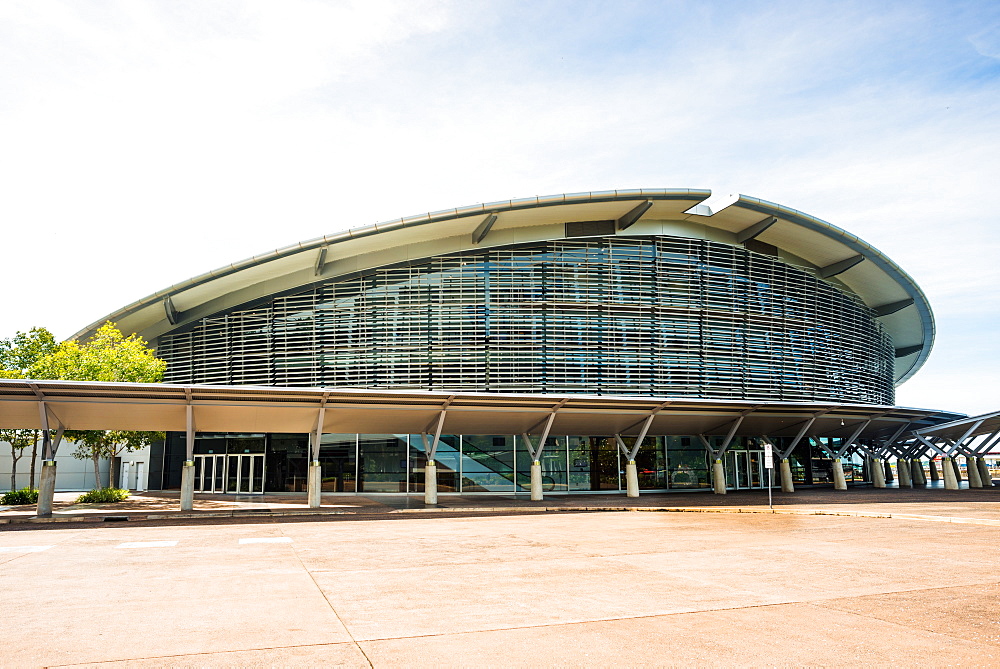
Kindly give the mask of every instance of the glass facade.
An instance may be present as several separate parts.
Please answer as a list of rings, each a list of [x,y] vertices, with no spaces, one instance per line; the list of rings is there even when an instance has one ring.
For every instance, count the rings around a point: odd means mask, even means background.
[[[158,354],[168,362],[166,382],[346,387],[501,392],[617,394],[893,404],[893,343],[868,307],[844,290],[778,258],[722,243],[693,238],[609,236],[562,240],[462,252],[333,280],[249,307],[211,316],[158,338]],[[551,486],[594,490],[618,485],[607,444],[582,438],[567,445],[565,469],[552,469]],[[387,469],[396,447],[389,438],[358,451],[352,481],[338,475],[336,486],[393,487],[401,482]],[[700,465],[682,473],[659,461],[644,462],[642,477],[671,484],[670,477],[701,481]],[[486,463],[495,455],[488,436],[475,457]],[[470,486],[490,479],[485,472],[468,471]],[[463,473],[438,483],[460,488],[466,479]],[[521,462],[514,463],[509,484],[520,485]],[[587,456],[584,469],[573,465]]]
[[[194,442],[198,492],[305,492],[308,463],[308,434],[198,434]],[[322,491],[332,493],[423,493],[427,457],[423,435],[365,434],[325,434],[321,443]],[[529,492],[531,457],[518,437],[511,435],[442,435],[435,458],[439,492],[469,494],[481,493],[504,494]],[[613,436],[560,436],[548,438],[540,460],[545,493],[617,492],[625,490],[625,456],[621,454]],[[712,488],[710,459],[697,436],[647,437],[636,458],[640,490],[695,490]],[[750,489],[767,487],[762,441],[752,437],[736,437],[725,457],[727,488]],[[832,483],[832,456],[842,444],[839,438],[802,440],[790,457],[794,483],[801,485]],[[180,465],[184,451],[184,433],[171,432],[157,453],[162,464],[162,489],[180,487]],[[843,468],[848,482],[871,481],[864,458],[856,455],[844,459]],[[779,449],[787,445],[787,437],[774,440]],[[634,437],[622,437],[627,447],[634,445]],[[156,489],[160,479],[150,478],[151,489]],[[777,471],[773,473],[773,485],[778,486]],[[721,438],[712,437],[716,449]]]

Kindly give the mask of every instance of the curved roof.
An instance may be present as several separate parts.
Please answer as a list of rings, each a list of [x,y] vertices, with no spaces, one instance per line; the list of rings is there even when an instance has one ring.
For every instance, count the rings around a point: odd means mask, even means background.
[[[734,203],[716,211],[705,204],[712,191],[700,189],[636,189],[565,194],[486,203],[392,220],[316,238],[240,261],[166,288],[118,310],[81,330],[74,338],[86,338],[109,319],[127,333],[135,332],[150,340],[195,321],[273,295],[377,267],[472,249],[565,238],[569,222],[602,222],[598,229],[621,235],[668,235],[708,239],[736,245],[754,239],[777,248],[781,259],[803,267],[853,293],[877,313],[897,349],[895,383],[908,379],[926,361],[934,340],[934,319],[927,299],[915,282],[887,256],[854,235],[804,212],[742,194]]]

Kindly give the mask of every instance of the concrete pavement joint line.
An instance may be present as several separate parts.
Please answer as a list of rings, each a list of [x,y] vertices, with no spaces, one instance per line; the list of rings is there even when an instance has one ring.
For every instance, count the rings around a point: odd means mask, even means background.
[[[650,619],[673,616],[768,608],[795,605],[807,605],[819,607],[822,602],[844,599],[843,595],[835,597],[807,600],[791,600],[783,602],[755,604],[749,605],[699,609],[648,614],[556,622],[533,625],[525,625],[451,632],[383,637],[377,637],[365,639],[357,643],[370,643],[384,641],[440,637],[444,636],[476,634],[487,632],[497,632],[536,629],[607,622]],[[972,583],[926,588],[917,588],[885,591],[862,596],[869,596],[951,589],[980,585],[980,583]],[[857,613],[852,611],[828,607],[846,613]],[[891,621],[882,621],[896,625],[900,625]],[[862,617],[875,617],[856,614]],[[940,632],[934,632],[938,634],[945,634]]]
[[[177,545],[178,541],[148,541],[146,542],[125,542],[118,545],[117,548],[150,548],[169,547],[173,547]]]
[[[843,613],[886,623],[897,626],[902,626],[899,622],[868,613],[826,605],[822,602],[834,601],[844,598],[838,597],[829,600],[817,600],[803,603],[807,605],[822,609],[831,609]],[[959,636],[927,627],[922,627],[925,632],[946,637],[950,639],[957,639],[965,641],[970,640]],[[894,591],[890,594],[908,592],[919,592],[939,590],[953,589],[957,587],[969,587],[960,585],[958,586],[945,586],[934,588],[923,588],[912,590],[904,590]],[[972,641],[976,643],[989,646],[996,646],[1000,645],[986,641]],[[977,587],[981,583],[969,584]],[[1000,585],[1000,582],[989,584],[992,585]]]
[[[331,611],[340,623],[354,645],[365,659],[369,666],[374,669],[374,665],[366,652],[360,645],[355,637],[330,600],[326,593],[318,583],[315,578],[312,571],[306,567],[299,553],[293,543],[292,551],[304,572],[307,574],[320,594],[327,603]]]
[[[249,544],[270,543],[291,543],[292,539],[289,537],[253,537],[251,538],[239,538],[239,545]]]
[[[164,659],[182,657],[192,657],[250,652],[329,646],[344,645],[351,645],[350,641],[307,644],[299,644],[287,646],[274,646],[198,652],[166,655],[160,655],[136,657],[91,661],[70,664],[54,665],[47,665],[48,669],[56,669],[89,666],[156,659]]]

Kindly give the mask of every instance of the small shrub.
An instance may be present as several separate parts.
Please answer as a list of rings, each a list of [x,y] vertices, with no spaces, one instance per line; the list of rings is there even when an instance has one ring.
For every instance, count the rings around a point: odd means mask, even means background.
[[[13,490],[3,494],[0,498],[0,505],[15,505],[36,504],[38,500],[38,490],[29,487],[25,487],[19,490]]]
[[[110,488],[100,488],[85,493],[76,500],[77,503],[114,503],[123,501],[129,497],[130,491],[126,489]]]

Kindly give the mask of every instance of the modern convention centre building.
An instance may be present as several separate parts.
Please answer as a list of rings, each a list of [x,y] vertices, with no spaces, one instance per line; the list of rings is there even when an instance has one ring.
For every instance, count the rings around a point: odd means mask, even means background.
[[[306,491],[312,463],[323,492],[362,493],[484,493],[676,490],[759,488],[768,484],[763,451],[772,444],[785,486],[871,481],[873,458],[903,433],[957,417],[952,413],[894,407],[894,388],[921,368],[933,345],[934,323],[929,303],[915,282],[889,258],[854,235],[800,211],[744,195],[718,210],[711,209],[708,189],[640,189],[570,194],[479,204],[352,229],[263,254],[188,280],[114,312],[75,336],[86,337],[107,319],[146,338],[168,364],[165,382],[187,388],[188,401],[220,402],[245,385],[242,396],[322,403],[317,427],[277,428],[247,418],[240,429],[211,430],[211,419],[169,435],[152,453],[149,488],[180,488],[185,462],[194,462],[194,491],[255,493]]]

